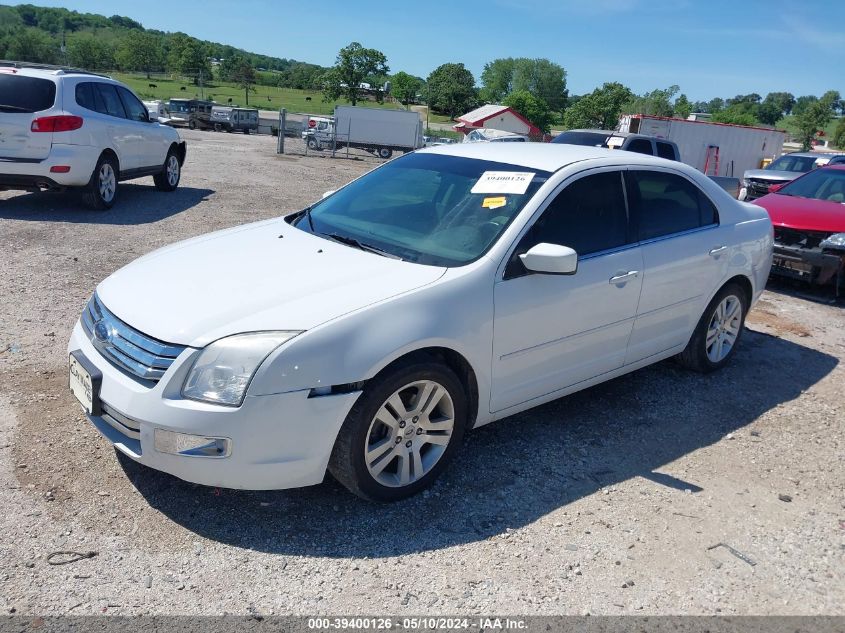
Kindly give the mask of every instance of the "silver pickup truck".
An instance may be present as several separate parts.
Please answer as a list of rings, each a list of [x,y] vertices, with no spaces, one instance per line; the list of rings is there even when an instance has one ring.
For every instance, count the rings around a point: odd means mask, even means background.
[[[556,143],[593,146],[620,149],[683,162],[677,144],[670,140],[641,134],[592,129],[576,129],[564,132],[554,138],[551,142]],[[736,178],[717,176],[708,176],[733,197],[737,198],[741,195],[740,180]]]

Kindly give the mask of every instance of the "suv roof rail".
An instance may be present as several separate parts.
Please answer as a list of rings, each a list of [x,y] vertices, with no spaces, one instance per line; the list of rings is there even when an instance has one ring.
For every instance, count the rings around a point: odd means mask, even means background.
[[[0,67],[25,69],[25,68],[60,72],[64,74],[80,74],[96,76],[106,78],[111,78],[106,75],[92,72],[82,69],[72,67],[37,63],[5,60],[0,60]]]

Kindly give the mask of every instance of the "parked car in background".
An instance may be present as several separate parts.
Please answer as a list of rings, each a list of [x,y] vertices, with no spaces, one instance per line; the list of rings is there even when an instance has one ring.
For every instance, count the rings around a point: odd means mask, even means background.
[[[564,132],[553,139],[551,143],[579,145],[616,149],[654,156],[675,161],[682,162],[682,157],[678,145],[670,140],[634,133],[592,129],[577,129]],[[734,198],[738,198],[740,193],[740,181],[736,178],[712,175],[708,176]]]
[[[785,184],[805,173],[829,163],[833,158],[837,158],[837,154],[824,154],[816,152],[793,152],[779,157],[763,169],[745,170],[742,184],[744,192],[740,193],[740,199],[751,201],[766,195],[772,185]],[[845,159],[845,155],[839,155],[840,158]]]
[[[214,103],[206,100],[181,98],[172,98],[169,102],[168,109],[170,113],[170,124],[174,125],[185,126],[191,129],[199,129],[203,130],[212,129],[211,114]]]
[[[423,142],[425,147],[431,147],[435,146],[451,144],[456,142],[454,139],[447,137],[423,136]]]
[[[138,97],[124,85],[107,77],[73,69],[14,62],[0,63],[0,189],[39,190],[80,190],[87,206],[98,210],[110,208],[116,200],[119,181],[152,175],[157,190],[174,191],[179,183],[187,147],[174,129],[150,120],[147,109]]]
[[[530,140],[528,136],[490,128],[478,128],[466,134],[463,139],[463,143],[482,142],[529,142]]]
[[[301,134],[309,149],[320,151],[326,149],[341,149],[347,147],[361,149],[384,159],[389,159],[395,151],[410,152],[424,145],[422,122],[417,112],[413,111],[372,108],[356,106],[336,106],[334,118],[309,117],[308,126]]]
[[[753,202],[766,209],[770,216],[774,227],[775,242],[772,274],[803,280],[812,284],[823,285],[832,284],[838,296],[845,290],[845,163],[818,168],[785,184],[774,184],[769,189],[769,194]]]
[[[222,131],[229,132],[240,131],[246,134],[257,132],[259,120],[259,111],[255,109],[234,107],[214,106],[213,105],[210,120],[215,131]]]
[[[289,488],[320,483],[328,470],[355,494],[382,502],[404,498],[429,486],[460,449],[464,432],[676,355],[689,368],[707,373],[726,366],[740,343],[745,316],[763,291],[771,262],[772,226],[764,209],[733,200],[709,179],[688,166],[638,154],[583,147],[534,143],[469,143],[421,149],[380,166],[297,213],[196,238],[147,255],[100,282],[70,339],[70,387],[98,430],[120,451],[139,463],[203,485],[251,489]]]

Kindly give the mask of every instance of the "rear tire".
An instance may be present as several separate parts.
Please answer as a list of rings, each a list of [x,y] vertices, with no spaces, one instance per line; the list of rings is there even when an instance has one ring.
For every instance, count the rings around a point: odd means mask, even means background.
[[[381,158],[386,160],[392,157],[393,153],[393,150],[388,148],[379,148],[377,151],[377,155]]]
[[[195,130],[197,126],[196,122],[192,120],[188,122],[188,128],[191,130]]]
[[[724,286],[711,301],[702,315],[686,348],[675,358],[685,367],[703,373],[708,373],[722,368],[729,362],[741,340],[748,308],[748,300],[744,287],[732,282]]]
[[[159,191],[172,192],[177,188],[181,178],[181,165],[175,151],[172,148],[168,153],[162,171],[158,174],[154,174],[154,182],[156,187]]]
[[[337,437],[328,466],[330,472],[339,482],[359,497],[378,502],[392,502],[411,496],[430,486],[446,466],[460,445],[467,421],[467,399],[460,381],[451,369],[437,362],[418,360],[384,372],[370,381],[346,418]]]
[[[83,202],[89,209],[101,211],[110,209],[113,205],[116,198],[118,179],[118,172],[117,161],[111,156],[103,153],[97,164],[88,183],[83,190],[82,197]]]

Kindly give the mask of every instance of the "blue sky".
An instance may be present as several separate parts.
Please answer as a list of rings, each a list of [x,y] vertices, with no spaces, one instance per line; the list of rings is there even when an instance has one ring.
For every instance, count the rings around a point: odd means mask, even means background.
[[[323,0],[307,2],[260,0],[146,0],[122,1],[67,0],[62,2],[33,2],[44,6],[62,6],[84,12],[127,15],[150,28],[185,32],[199,38],[226,43],[260,53],[331,66],[338,49],[354,40],[383,51],[393,72],[403,70],[424,77],[442,62],[463,62],[479,80],[485,62],[500,57],[545,57],[565,67],[571,94],[585,93],[607,81],[620,81],[639,93],[676,84],[693,100],[786,90],[796,95],[817,94],[833,88],[845,94],[845,0],[499,0],[427,1]]]

